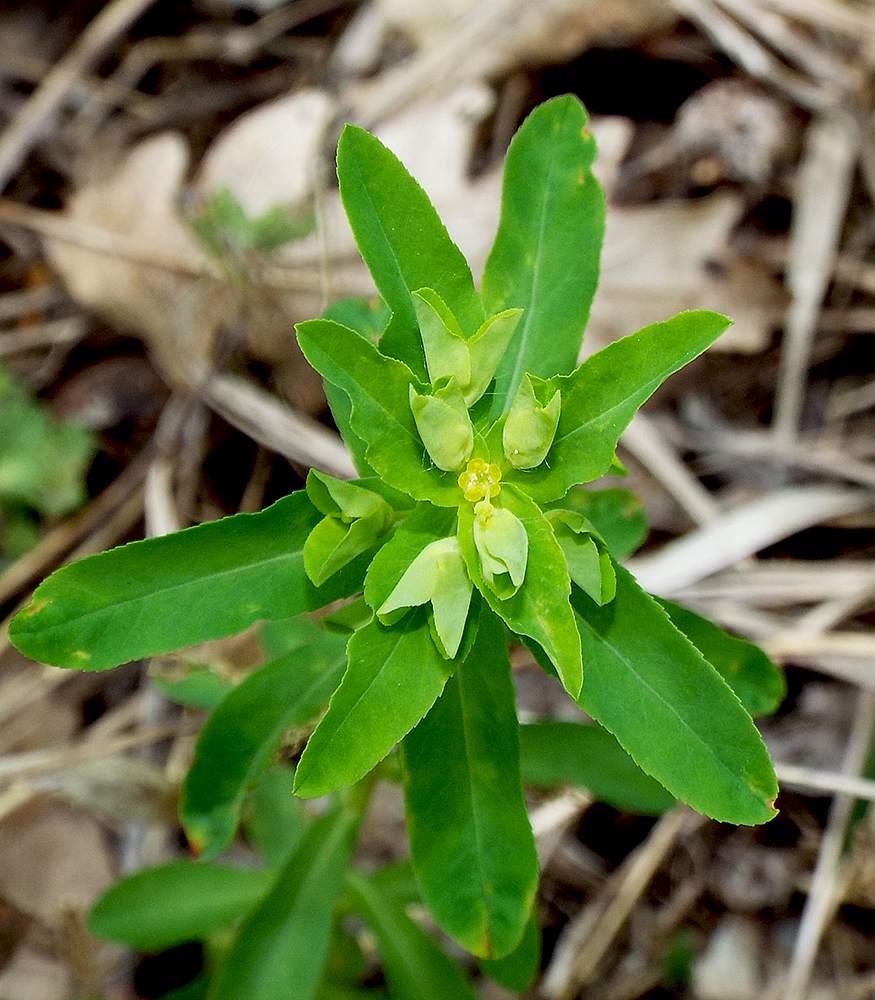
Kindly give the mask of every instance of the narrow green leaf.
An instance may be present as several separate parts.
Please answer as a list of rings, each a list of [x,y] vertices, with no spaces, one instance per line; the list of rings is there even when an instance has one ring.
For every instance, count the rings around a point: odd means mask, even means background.
[[[719,314],[703,311],[684,312],[664,322],[654,324],[611,344],[582,363],[571,375],[558,377],[550,383],[561,390],[561,412],[556,437],[545,462],[535,470],[523,471],[508,468],[505,479],[517,485],[537,501],[549,501],[561,497],[574,485],[591,481],[603,475],[609,470],[619,438],[639,408],[667,377],[698,356],[727,329],[731,321]]]
[[[346,299],[334,303],[325,310],[322,318],[334,321],[356,332],[371,343],[376,343],[392,315],[382,300]],[[326,380],[324,387],[329,406],[338,428],[353,457],[354,462],[362,477],[373,473],[365,458],[366,444],[353,432],[350,424],[351,402],[346,392]]]
[[[501,957],[513,951],[522,937],[538,881],[538,861],[519,776],[518,724],[503,625],[492,613],[482,615],[477,640],[429,713],[402,743],[405,800],[413,864],[424,900],[438,925],[472,953],[484,957]]]
[[[181,792],[180,817],[192,847],[205,858],[214,857],[228,846],[237,827],[246,793],[266,770],[288,727],[309,721],[320,711],[340,682],[346,665],[345,638],[323,634],[319,642],[293,650],[251,674],[226,697],[212,714],[198,737],[192,766],[185,778]]]
[[[324,817],[312,827],[277,878],[272,890],[257,909],[249,916],[217,973],[208,994],[209,1000],[311,1000],[318,990],[330,944],[334,909],[343,886],[359,817],[351,809],[342,809]]]
[[[543,103],[527,118],[511,143],[506,159],[500,226],[484,272],[482,286],[487,316],[515,306],[525,310],[496,376],[491,414],[495,418],[508,410],[525,372],[545,378],[569,372],[575,367],[597,282],[605,215],[605,197],[591,169],[597,151],[584,108],[575,97],[568,95]]]
[[[466,260],[450,237],[424,191],[395,156],[373,136],[359,128],[347,124],[338,143],[337,166],[341,198],[360,251],[382,295],[393,315],[380,343],[383,351],[404,361],[421,379],[425,380],[424,355],[411,293],[426,286],[432,288],[451,310],[466,336],[471,336],[483,322],[483,309]]]
[[[121,942],[142,950],[153,951],[205,937],[216,930],[231,924],[248,914],[268,892],[274,878],[273,872],[240,869],[181,861],[138,872],[117,882],[97,901],[90,915],[89,930],[100,939]]]
[[[536,913],[533,909],[526,924],[522,939],[512,953],[501,958],[493,959],[480,959],[478,963],[482,972],[509,990],[519,993],[526,991],[531,985],[540,970],[542,951],[542,936]]]
[[[520,726],[521,771],[524,783],[542,787],[548,787],[568,783],[585,787],[597,799],[624,811],[646,815],[659,815],[675,806],[677,801],[660,783],[639,768],[613,735],[601,726],[559,721],[548,721]]]
[[[377,348],[354,332],[330,320],[312,320],[296,325],[299,344],[310,364],[330,382],[342,389],[353,400],[350,422],[353,431],[367,444],[366,457],[368,463],[387,483],[416,499],[427,499],[441,506],[451,506],[458,503],[457,475],[431,467],[417,430],[410,404],[410,386],[422,390],[426,389],[401,362],[381,355]]]
[[[100,670],[124,662],[235,634],[259,620],[288,617],[324,606],[361,588],[364,566],[361,559],[351,563],[320,588],[314,587],[304,573],[302,551],[308,533],[321,518],[304,493],[298,491],[257,514],[240,514],[157,538],[139,541],[87,558],[58,570],[38,587],[29,606],[19,613],[10,625],[10,638],[24,654],[44,663],[84,670]]]
[[[228,680],[207,667],[199,665],[194,666],[183,675],[178,677],[150,672],[149,681],[169,699],[185,706],[209,711],[213,710],[226,695],[232,690],[234,685]]]
[[[378,891],[372,882],[357,872],[351,872],[346,880],[353,906],[368,923],[377,935],[383,968],[394,1000],[477,1000],[473,989],[457,965],[407,916],[399,905]]]
[[[244,825],[247,839],[259,852],[269,867],[276,868],[284,865],[304,837],[308,825],[302,803],[294,794],[294,773],[289,767],[279,766],[268,771],[254,789],[249,799]]]
[[[348,649],[349,664],[342,681],[332,698],[327,712],[314,731],[299,762],[296,775],[296,793],[304,797],[316,797],[353,783],[369,772],[426,714],[440,693],[455,664],[441,657],[431,637],[425,610],[416,609],[390,628],[373,620],[350,637]]]
[[[754,644],[728,633],[714,623],[691,611],[665,599],[656,598],[677,629],[682,631],[730,686],[750,714],[754,716],[768,715],[776,710],[786,695],[786,683],[784,675],[761,649]]]
[[[501,502],[522,521],[529,539],[528,561],[524,583],[512,597],[502,600],[485,584],[473,538],[474,506],[466,504],[459,508],[459,541],[472,579],[491,608],[515,633],[529,637],[541,646],[554,664],[565,687],[574,698],[580,689],[582,673],[580,639],[568,598],[571,588],[565,558],[548,522],[538,507],[527,496],[506,486],[501,493]]]
[[[657,603],[643,592],[628,572],[617,566],[617,599],[601,609],[575,587],[571,599],[578,616],[586,670],[578,704],[612,733],[641,768],[698,811],[721,821],[750,825],[766,822],[775,815],[773,804],[778,788],[771,763],[758,731],[733,692],[684,635],[677,630]]]

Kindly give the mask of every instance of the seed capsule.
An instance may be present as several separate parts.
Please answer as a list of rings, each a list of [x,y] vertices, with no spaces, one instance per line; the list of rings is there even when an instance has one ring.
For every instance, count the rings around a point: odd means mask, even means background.
[[[545,406],[541,404],[535,391],[539,388],[543,394],[547,384],[538,378],[537,383],[526,373],[520,385],[504,426],[502,440],[505,456],[516,469],[533,469],[544,461],[553,443],[558,425],[561,405],[560,391],[556,390]]]
[[[460,468],[470,455],[473,447],[473,429],[462,395],[455,378],[450,378],[444,385],[436,389],[433,395],[421,395],[411,385],[409,394],[411,410],[420,436],[428,454],[436,466],[445,471],[454,471]]]

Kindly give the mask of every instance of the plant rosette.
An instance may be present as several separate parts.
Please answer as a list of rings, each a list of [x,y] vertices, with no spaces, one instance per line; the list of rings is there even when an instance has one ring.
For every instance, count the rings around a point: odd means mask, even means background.
[[[538,878],[537,856],[522,790],[519,731],[507,641],[522,642],[612,740],[613,754],[632,757],[626,771],[719,820],[750,825],[770,820],[778,784],[750,713],[774,709],[783,688],[777,671],[759,651],[693,614],[646,595],[618,561],[635,546],[622,526],[632,498],[622,491],[577,489],[622,468],[615,455],[619,439],[640,406],[665,379],[710,346],[731,322],[713,311],[687,312],[637,331],[577,364],[597,280],[605,213],[604,197],[592,172],[595,144],[581,103],[566,95],[538,107],[523,124],[507,152],[499,229],[477,291],[470,269],[421,188],[392,153],[363,129],[346,126],[336,155],[341,199],[384,305],[347,301],[296,327],[301,350],[323,378],[333,415],[362,476],[349,483],[312,470],[305,488],[257,514],[242,514],[110,551],[64,568],[45,581],[9,628],[18,649],[46,663],[92,670],[234,634],[260,620],[285,619],[343,601],[323,621],[346,650],[309,661],[296,654],[272,661],[223,697],[204,729],[182,794],[181,817],[193,845],[209,858],[231,843],[247,791],[264,773],[288,726],[310,722],[328,702],[296,766],[295,794],[311,798],[360,783],[398,744],[414,869],[424,901],[441,927],[475,955],[493,959],[514,952],[524,937]]]

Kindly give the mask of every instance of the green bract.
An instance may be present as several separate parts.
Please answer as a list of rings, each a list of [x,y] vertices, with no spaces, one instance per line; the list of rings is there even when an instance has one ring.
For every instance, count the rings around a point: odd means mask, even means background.
[[[602,775],[591,780],[615,801],[661,810],[677,797],[716,819],[749,824],[770,820],[778,786],[766,751],[746,709],[771,710],[780,698],[783,682],[764,655],[682,608],[656,603],[616,562],[640,543],[645,527],[640,505],[624,491],[576,489],[622,467],[615,454],[620,437],[635,413],[662,381],[706,349],[730,324],[719,313],[687,312],[629,335],[576,365],[596,284],[606,205],[591,169],[596,148],[578,100],[562,96],[534,110],[508,149],[499,229],[478,292],[471,271],[418,184],[392,153],[365,131],[348,125],[338,143],[338,174],[344,209],[386,308],[347,303],[296,327],[301,350],[323,377],[334,416],[364,478],[347,483],[313,470],[305,489],[270,508],[127,546],[64,568],[43,583],[9,629],[18,648],[45,663],[96,669],[234,633],[259,620],[287,618],[340,601],[324,619],[323,640],[271,651],[271,661],[224,697],[202,733],[185,789],[183,822],[198,850],[212,857],[228,846],[249,788],[264,773],[288,725],[306,727],[329,700],[297,764],[294,789],[301,797],[317,797],[356,784],[350,796],[367,795],[365,778],[399,743],[413,864],[423,899],[442,928],[482,959],[511,958],[491,967],[497,976],[530,976],[536,950],[525,935],[537,879],[537,859],[521,784],[521,752],[507,639],[522,643],[603,729],[526,737],[522,746],[525,773],[544,775],[544,738],[601,754],[596,763],[553,768],[556,773]],[[243,896],[249,913],[209,998],[314,997],[356,821],[343,807],[327,814],[294,848],[272,847],[285,866],[271,889],[219,879],[216,914]],[[351,904],[377,932],[389,983],[430,984],[423,996],[467,996],[471,989],[371,879],[347,882]],[[270,962],[259,961],[259,927],[270,936]],[[313,866],[323,866],[330,892],[320,898]],[[196,912],[191,922],[210,926],[214,913]],[[289,971],[287,953],[307,971]]]

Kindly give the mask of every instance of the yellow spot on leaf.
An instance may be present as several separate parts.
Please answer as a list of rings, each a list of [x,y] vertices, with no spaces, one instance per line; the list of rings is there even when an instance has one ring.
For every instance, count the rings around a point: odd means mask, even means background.
[[[43,610],[51,602],[48,600],[43,600],[31,604],[24,612],[25,615],[29,617]]]
[[[73,657],[81,661],[85,661],[90,660],[91,654],[86,651],[82,650],[77,650],[72,653]]]

